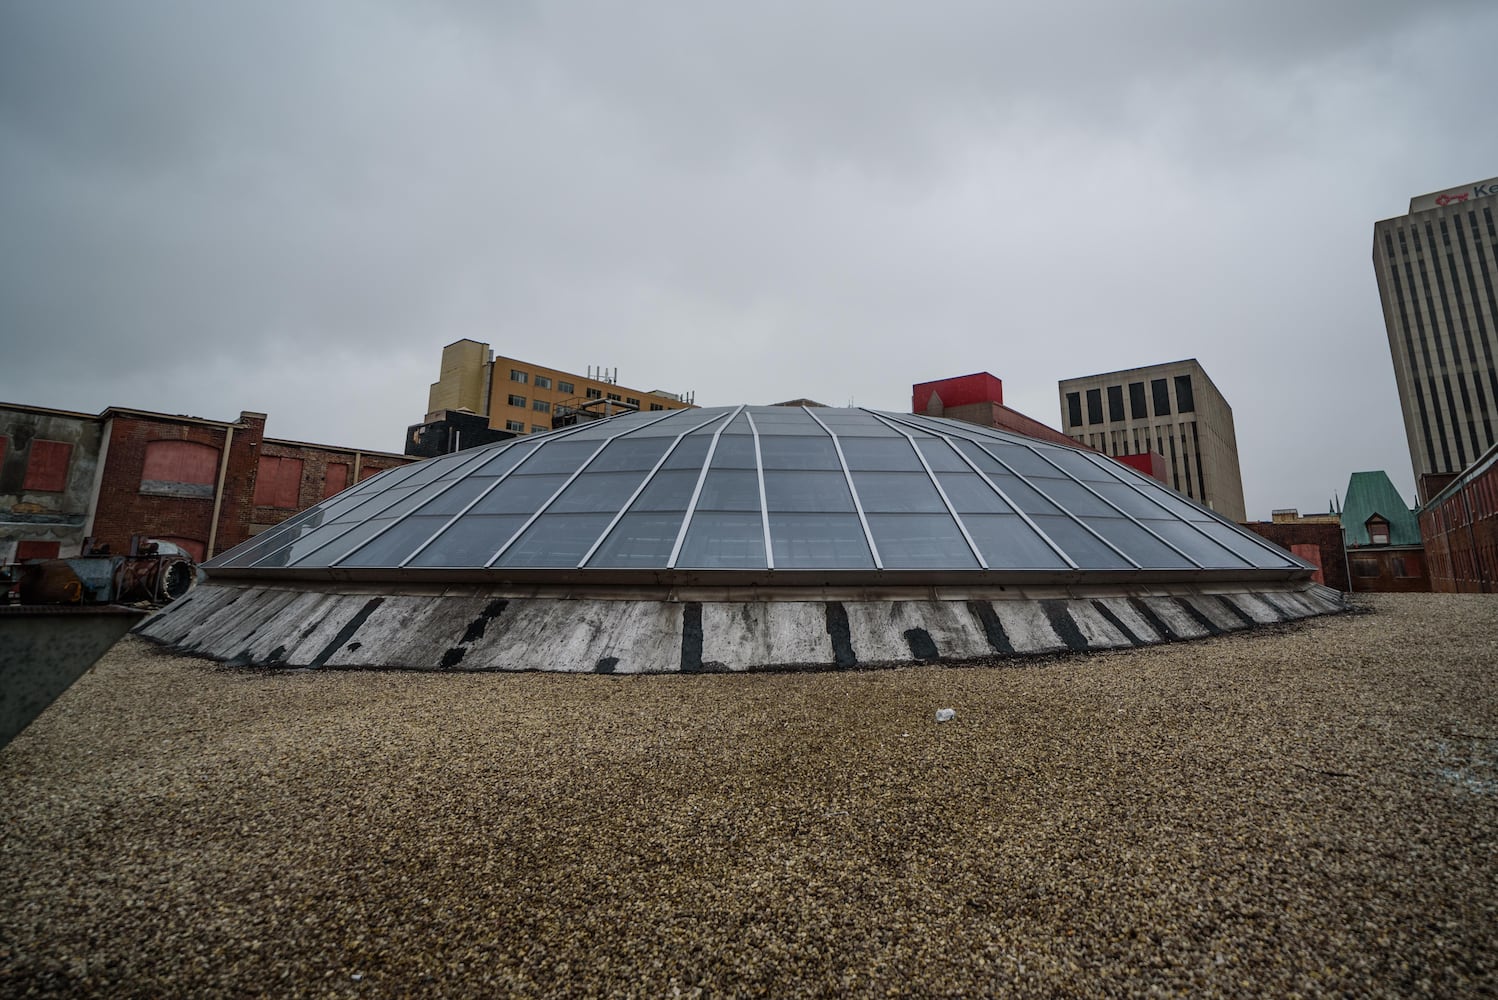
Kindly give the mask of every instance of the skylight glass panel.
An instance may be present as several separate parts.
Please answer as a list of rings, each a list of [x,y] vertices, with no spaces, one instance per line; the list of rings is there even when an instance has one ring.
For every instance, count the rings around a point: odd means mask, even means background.
[[[855,510],[845,475],[840,471],[780,470],[768,470],[764,473],[767,509],[773,512],[844,512],[851,513]]]
[[[963,516],[964,524],[981,552],[990,569],[1068,569],[1066,562],[1018,515],[973,514]]]
[[[566,568],[575,567],[589,548],[610,522],[611,516],[604,514],[554,514],[548,513],[538,518],[504,553],[494,564],[499,567],[543,567]]]
[[[765,564],[763,524],[759,513],[704,512],[699,510],[694,515],[677,561],[677,567],[722,569],[731,568],[763,568]]]
[[[768,516],[776,569],[807,568],[811,569],[852,568],[874,568],[873,559],[857,515],[773,513]]]
[[[676,540],[684,514],[684,506],[682,510],[666,512],[632,512],[624,516],[586,564],[590,567],[659,568],[665,566]]]
[[[840,442],[849,470],[884,471],[905,471],[920,472],[924,470],[910,442],[901,436],[887,440],[860,438],[853,438]]]
[[[888,569],[943,568],[977,569],[979,565],[955,521],[947,514],[868,514],[867,519],[884,567]]]
[[[420,551],[407,565],[415,567],[482,567],[527,519],[525,515],[477,515],[470,513],[452,524],[428,546]]]

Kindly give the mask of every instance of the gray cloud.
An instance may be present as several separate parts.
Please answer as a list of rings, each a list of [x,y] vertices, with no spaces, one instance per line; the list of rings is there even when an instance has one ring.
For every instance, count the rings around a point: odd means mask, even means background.
[[[1481,3],[1263,3],[1210,9],[1183,2],[1019,6],[956,3],[881,9],[864,4],[707,5],[11,4],[0,15],[0,325],[8,341],[0,398],[84,410],[117,403],[231,418],[241,408],[269,411],[272,435],[398,449],[401,429],[421,416],[441,345],[464,335],[559,368],[608,363],[641,388],[695,389],[704,404],[809,397],[901,408],[911,381],[986,369],[1004,377],[1011,403],[1055,424],[1057,378],[1198,356],[1235,407],[1250,511],[1321,505],[1358,468],[1386,468],[1413,494],[1369,254],[1373,220],[1401,213],[1409,196],[1498,173],[1498,141],[1487,122],[1490,48],[1498,12]]]

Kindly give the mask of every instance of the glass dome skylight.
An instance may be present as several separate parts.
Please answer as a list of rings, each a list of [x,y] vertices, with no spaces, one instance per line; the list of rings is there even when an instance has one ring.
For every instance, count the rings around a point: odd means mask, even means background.
[[[927,578],[982,581],[1093,576],[1171,579],[1305,576],[1311,567],[1109,457],[949,420],[856,409],[739,406],[630,414],[387,470],[206,563],[213,575],[402,579],[712,580],[714,574],[774,582],[809,576],[909,581]]]

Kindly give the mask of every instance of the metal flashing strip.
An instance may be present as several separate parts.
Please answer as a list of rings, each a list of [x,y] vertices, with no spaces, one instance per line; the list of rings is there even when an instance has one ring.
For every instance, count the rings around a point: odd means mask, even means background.
[[[755,458],[760,510],[767,568],[773,571],[774,565],[773,547],[769,523],[763,464],[759,435],[751,410],[746,410],[746,415],[754,440]]]
[[[678,558],[698,502],[707,475],[721,435],[737,416],[747,408],[746,404],[740,404],[733,412],[726,422],[714,432],[681,524],[666,565],[668,569],[675,567]]]
[[[853,481],[838,437],[824,422],[811,412],[810,408],[803,405],[801,409],[817,423],[831,438],[858,517],[876,569],[883,570],[883,563],[862,506],[857,489]]]

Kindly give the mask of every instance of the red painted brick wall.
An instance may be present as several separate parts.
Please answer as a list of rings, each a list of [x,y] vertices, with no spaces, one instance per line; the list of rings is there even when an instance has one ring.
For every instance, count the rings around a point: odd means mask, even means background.
[[[274,525],[320,502],[327,497],[347,487],[352,469],[357,461],[360,481],[386,469],[407,464],[418,459],[403,456],[363,453],[354,450],[325,447],[297,442],[268,439],[261,442],[261,462],[268,464],[270,459],[279,459],[280,473],[294,477],[290,480],[278,480],[278,493],[269,493],[262,490],[255,496],[251,522],[258,526]],[[286,506],[284,502],[294,498],[294,505]],[[299,473],[293,470],[299,461]]]
[[[212,530],[214,498],[142,494],[147,448],[155,441],[184,441],[219,449],[221,455],[228,437],[226,424],[180,422],[148,414],[114,413],[93,528],[95,542],[108,544],[115,553],[127,552],[132,533],[165,536],[207,543]],[[220,552],[248,538],[257,449],[263,436],[265,416],[246,413],[237,425],[229,450],[215,548]]]

